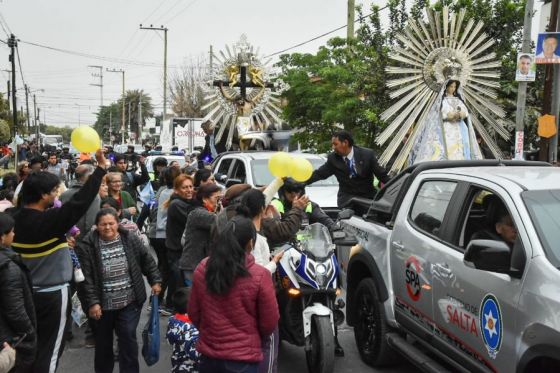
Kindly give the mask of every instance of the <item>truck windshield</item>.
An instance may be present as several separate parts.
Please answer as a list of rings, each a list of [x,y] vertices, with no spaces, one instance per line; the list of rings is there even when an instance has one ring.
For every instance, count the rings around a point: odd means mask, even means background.
[[[560,242],[560,216],[557,211],[560,211],[560,190],[540,190],[536,191],[526,191],[522,193],[522,197],[526,205],[539,238],[548,259],[555,267],[560,268],[560,245],[557,244]]]
[[[53,144],[57,144],[62,142],[62,137],[45,137],[43,141],[44,141],[45,144],[49,144],[49,145]]]
[[[270,184],[274,180],[274,176],[270,172],[268,166],[269,159],[257,159],[251,161],[251,165],[253,172],[253,178],[255,186],[262,186]],[[330,176],[330,177],[324,180],[318,181],[308,186],[310,187],[323,186],[337,186],[338,182],[334,176]],[[308,159],[311,163],[314,169],[319,168],[324,162],[325,164],[326,159]]]

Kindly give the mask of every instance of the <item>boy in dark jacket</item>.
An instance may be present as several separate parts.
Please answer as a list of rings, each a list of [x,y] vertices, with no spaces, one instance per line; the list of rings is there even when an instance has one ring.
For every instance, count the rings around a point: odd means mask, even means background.
[[[13,344],[20,338],[24,339],[16,346],[16,372],[28,372],[35,358],[37,348],[36,337],[36,326],[35,311],[32,296],[32,287],[29,272],[19,257],[11,248],[14,235],[14,219],[6,213],[0,213],[0,333],[0,343],[6,342]]]
[[[173,347],[173,352],[171,357],[172,367],[172,372],[183,372],[194,373],[198,372],[198,366],[200,355],[196,350],[196,344],[199,337],[199,333],[197,329],[192,323],[187,313],[188,300],[190,293],[190,288],[180,288],[173,294],[173,303],[176,314],[170,317],[166,336],[168,341]]]
[[[66,234],[86,212],[98,193],[102,178],[106,173],[105,168],[106,160],[102,150],[97,150],[96,155],[98,166],[79,191],[75,194],[60,208],[51,209],[57,196],[59,181],[57,176],[44,172],[31,172],[23,183],[21,194],[22,207],[12,211],[12,216],[15,220],[13,250],[20,255],[24,264],[29,268],[33,284],[33,301],[35,306],[37,325],[37,356],[32,369],[34,373],[45,373],[55,371],[64,349],[63,331],[70,313],[70,283],[73,273],[73,267],[67,241]]]

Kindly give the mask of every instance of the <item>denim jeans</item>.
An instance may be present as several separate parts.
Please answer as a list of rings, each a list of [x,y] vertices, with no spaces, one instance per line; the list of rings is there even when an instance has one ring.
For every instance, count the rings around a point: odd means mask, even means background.
[[[204,356],[202,356],[199,368],[199,373],[257,373],[259,363],[254,363],[238,361],[216,359]]]
[[[95,334],[95,355],[94,364],[96,373],[101,373],[112,372],[114,365],[113,342],[113,330],[117,336],[119,351],[118,357],[119,365],[119,372],[124,373],[139,373],[138,348],[136,334],[141,312],[141,308],[134,303],[118,310],[104,310],[100,319],[96,321]]]

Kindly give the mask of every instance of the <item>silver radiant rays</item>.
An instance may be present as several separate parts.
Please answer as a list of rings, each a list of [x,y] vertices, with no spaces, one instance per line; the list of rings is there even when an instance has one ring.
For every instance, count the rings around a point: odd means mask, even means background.
[[[398,171],[404,167],[413,144],[425,124],[425,118],[444,82],[449,79],[459,80],[463,88],[464,100],[470,111],[472,124],[496,158],[502,158],[502,153],[494,140],[495,134],[509,140],[509,133],[507,127],[513,125],[504,120],[505,112],[496,101],[497,95],[494,89],[499,88],[499,68],[501,64],[496,58],[496,54],[490,51],[494,42],[483,32],[484,24],[470,19],[466,21],[464,8],[457,14],[450,14],[448,8],[444,7],[441,13],[426,9],[427,21],[410,19],[406,27],[397,37],[401,45],[393,47],[390,57],[396,64],[386,68],[386,72],[394,77],[387,82],[387,86],[391,89],[390,96],[396,102],[384,112],[381,117],[388,125],[375,141],[379,145],[389,143],[380,158],[381,164],[388,164],[400,146],[404,143],[390,171]]]

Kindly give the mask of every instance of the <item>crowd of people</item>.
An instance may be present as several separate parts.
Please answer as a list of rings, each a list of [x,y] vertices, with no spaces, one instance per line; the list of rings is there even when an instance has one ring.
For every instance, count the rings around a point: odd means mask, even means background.
[[[156,158],[153,164],[155,176],[151,181],[142,155],[112,154],[99,150],[93,158],[80,161],[71,174],[62,165],[61,153],[20,161],[16,172],[3,175],[0,199],[0,341],[5,343],[0,355],[0,372],[55,372],[71,329],[71,299],[76,294],[88,319],[86,344],[95,348],[94,368],[96,372],[112,372],[116,359],[122,372],[139,372],[138,344],[136,337],[141,310],[145,305],[148,291],[160,298],[160,315],[169,317],[167,339],[173,345],[172,368],[174,372],[276,372],[279,312],[272,277],[281,254],[271,257],[270,246],[293,238],[307,215],[319,213],[304,194],[304,184],[282,194],[283,211],[266,205],[263,191],[246,184],[235,185],[226,190],[217,184],[209,169],[168,163],[165,157]],[[140,192],[149,182],[155,195],[146,203],[140,203]],[[112,346],[115,334],[118,347]],[[145,277],[151,289],[145,288]],[[236,311],[224,313],[224,308]]]
[[[279,311],[272,277],[284,251],[271,256],[271,248],[294,239],[302,224],[319,222],[331,229],[336,223],[305,195],[305,185],[286,177],[277,197],[267,204],[264,190],[237,183],[226,190],[216,183],[210,170],[200,162],[181,167],[176,162],[168,164],[166,157],[157,157],[153,162],[154,177],[150,178],[143,155],[135,154],[133,148],[122,155],[99,149],[93,157],[81,157],[72,168],[61,166],[67,154],[66,150],[22,160],[14,173],[4,173],[0,194],[0,340],[4,344],[0,356],[0,372],[55,372],[71,329],[71,299],[76,295],[88,319],[85,345],[95,347],[94,368],[96,372],[112,372],[116,360],[122,372],[139,372],[137,332],[141,311],[147,299],[148,290],[159,299],[159,314],[169,317],[166,337],[173,347],[172,372],[275,372],[277,368]],[[389,179],[370,150],[355,146],[349,133],[342,131],[333,136],[333,152],[324,165],[314,172],[307,184],[334,174],[340,182],[339,205],[355,196],[370,197],[373,193],[373,174],[384,183]],[[335,338],[335,354],[345,354]],[[115,334],[118,347],[113,346]]]

